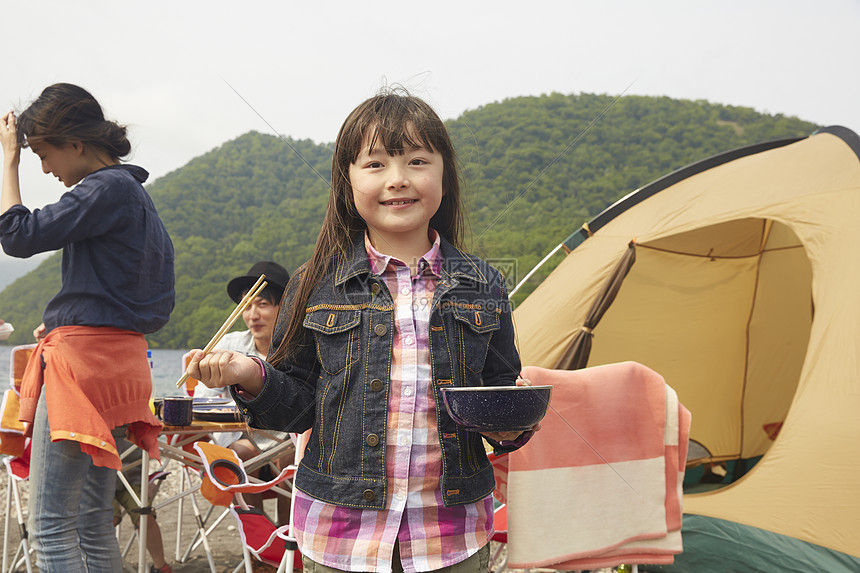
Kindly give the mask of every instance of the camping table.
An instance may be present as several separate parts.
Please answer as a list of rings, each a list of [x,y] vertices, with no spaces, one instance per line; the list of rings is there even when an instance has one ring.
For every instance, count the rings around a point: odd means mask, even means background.
[[[198,455],[182,448],[204,438],[213,433],[246,431],[247,427],[244,422],[227,422],[223,423],[194,420],[190,426],[164,426],[159,436],[158,445],[161,456],[171,459],[198,470],[203,470],[202,461]],[[196,492],[200,486],[196,486],[180,492],[154,506],[149,505],[149,487],[144,487],[149,481],[149,456],[147,450],[142,450],[141,467],[141,484],[140,507],[148,512],[176,501]],[[288,438],[245,462],[244,467],[249,473],[280,457],[291,444]],[[139,542],[138,573],[146,573],[146,563],[147,519],[140,519],[138,530]],[[280,495],[291,495],[277,486],[271,489]],[[208,555],[212,573],[216,573],[212,557]],[[176,441],[170,444],[167,438],[175,435]],[[250,481],[261,482],[255,478],[249,477]]]

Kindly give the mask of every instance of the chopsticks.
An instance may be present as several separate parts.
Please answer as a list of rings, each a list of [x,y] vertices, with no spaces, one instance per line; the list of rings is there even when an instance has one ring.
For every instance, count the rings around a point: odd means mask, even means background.
[[[203,351],[205,357],[227,332],[246,308],[259,294],[267,285],[265,281],[265,275],[261,274],[259,278],[249,290],[227,319],[204,348]],[[180,389],[189,376],[186,371],[176,383],[176,387]]]

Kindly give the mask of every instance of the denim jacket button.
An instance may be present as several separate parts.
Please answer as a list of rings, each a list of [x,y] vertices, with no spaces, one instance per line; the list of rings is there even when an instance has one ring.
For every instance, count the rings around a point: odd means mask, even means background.
[[[381,289],[380,285],[377,283],[373,283],[371,286],[371,291],[374,295],[379,294],[379,293]]]
[[[367,490],[364,490],[362,495],[365,501],[372,501],[374,500],[376,496],[374,491],[369,489],[365,489]]]
[[[376,392],[382,390],[383,386],[384,386],[383,382],[379,379],[375,379],[371,380],[370,385],[371,390],[375,391]]]
[[[377,324],[374,328],[374,333],[379,336],[384,336],[387,332],[387,327],[383,324]]]
[[[378,445],[379,441],[379,437],[375,434],[369,434],[366,438],[366,442],[369,446],[373,447]]]

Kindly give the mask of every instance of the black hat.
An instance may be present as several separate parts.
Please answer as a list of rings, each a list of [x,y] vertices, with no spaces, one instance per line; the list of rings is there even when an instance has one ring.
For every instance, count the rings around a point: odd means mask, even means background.
[[[245,275],[234,278],[227,284],[227,291],[230,298],[238,304],[241,300],[244,293],[248,291],[256,282],[262,273],[266,275],[265,281],[268,283],[266,290],[272,290],[276,296],[277,303],[279,303],[286,285],[289,281],[290,277],[288,271],[283,267],[275,262],[267,261],[262,261],[254,264]]]

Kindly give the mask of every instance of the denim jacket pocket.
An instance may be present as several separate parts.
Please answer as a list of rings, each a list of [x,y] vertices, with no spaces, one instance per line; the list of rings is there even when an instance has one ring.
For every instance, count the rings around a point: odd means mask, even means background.
[[[461,359],[463,363],[471,372],[478,374],[482,372],[487,359],[487,353],[492,334],[501,328],[499,313],[494,309],[487,309],[480,305],[457,305],[453,307],[453,316],[458,326],[456,333],[458,345],[461,350]]]
[[[361,313],[359,309],[327,308],[324,304],[307,312],[303,322],[304,327],[313,331],[316,343],[317,354],[321,367],[330,374],[336,374],[359,359],[359,348]]]

